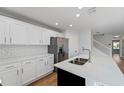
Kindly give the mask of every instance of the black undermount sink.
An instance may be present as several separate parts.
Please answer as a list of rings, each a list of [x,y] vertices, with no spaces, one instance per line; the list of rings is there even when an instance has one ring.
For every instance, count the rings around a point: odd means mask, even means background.
[[[88,63],[88,59],[81,58],[77,58],[68,62],[74,64],[79,65],[84,65],[87,61]]]

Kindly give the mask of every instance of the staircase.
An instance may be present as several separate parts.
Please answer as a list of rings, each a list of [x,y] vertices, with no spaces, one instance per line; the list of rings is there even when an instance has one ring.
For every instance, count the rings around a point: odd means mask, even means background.
[[[95,39],[93,39],[93,48],[94,48],[105,54],[105,55],[112,56],[112,52],[111,47],[108,46]]]

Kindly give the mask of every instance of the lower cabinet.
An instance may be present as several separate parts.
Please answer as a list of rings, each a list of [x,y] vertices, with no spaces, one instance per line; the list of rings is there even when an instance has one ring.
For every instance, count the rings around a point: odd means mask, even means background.
[[[54,69],[54,55],[50,55],[52,56],[48,56],[47,61],[47,72],[53,71]]]
[[[2,85],[5,86],[9,86],[20,85],[18,84],[19,76],[19,71],[17,67],[12,65],[13,66],[8,66],[4,67],[3,71],[0,71],[0,78],[2,82]]]
[[[58,68],[57,71],[57,76],[58,74],[57,79],[58,79],[57,82],[58,84],[56,85],[61,86],[85,86],[86,85],[85,82],[85,78],[80,77],[71,73]]]
[[[36,71],[37,73],[36,72],[37,77],[39,77],[47,73],[46,70],[46,63],[45,58],[42,58],[38,60],[36,64]]]
[[[36,62],[36,66],[37,72],[36,70],[37,74],[37,77],[39,77],[48,73],[54,70],[54,56],[52,55],[48,56],[47,56],[38,60],[37,64]]]
[[[53,56],[49,55],[51,56],[47,56],[30,60],[19,63],[11,64],[12,65],[1,66],[0,69],[0,80],[2,81],[2,85],[5,86],[11,86],[22,85],[26,85],[32,82],[33,81],[37,80],[38,77],[40,77],[44,76],[53,71],[54,61],[54,56],[52,55]]]
[[[35,69],[35,62],[33,61],[26,61],[28,62],[24,62],[22,65],[21,74],[22,72],[22,84],[25,84],[35,79],[36,74]]]

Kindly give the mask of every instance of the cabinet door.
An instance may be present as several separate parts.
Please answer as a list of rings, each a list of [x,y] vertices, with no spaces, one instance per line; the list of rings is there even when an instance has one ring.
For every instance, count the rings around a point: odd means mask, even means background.
[[[64,37],[64,34],[62,33],[50,30],[49,33],[50,31],[50,37]]]
[[[27,44],[27,36],[26,33],[27,35],[26,31],[26,27],[20,23],[20,24],[12,22],[10,24],[10,44]]]
[[[42,33],[42,42],[43,40],[42,44],[45,45],[50,45],[50,31],[46,29],[44,29]]]
[[[47,73],[46,68],[46,61],[43,59],[39,59],[37,63],[37,68],[36,66],[37,72],[36,70],[37,74],[37,77],[39,77],[46,74]]]
[[[6,33],[8,29],[7,30],[8,25],[7,27],[7,22],[3,20],[0,18],[0,44],[6,44],[7,42],[7,37],[5,36],[5,32]]]
[[[50,30],[50,37],[56,37],[55,31]]]
[[[18,80],[17,82],[18,78],[18,70],[16,68],[12,67],[8,67],[5,71],[0,72],[1,76],[0,78],[2,82],[2,85],[5,86],[15,86],[19,84],[17,84]]]
[[[48,56],[47,61],[47,72],[53,71],[54,69],[54,56]]]
[[[22,84],[25,84],[33,80],[34,78],[35,80],[35,72],[36,74],[35,63],[32,61],[27,61],[29,62],[24,62],[22,66],[22,72],[21,70],[22,74]]]
[[[42,34],[40,30],[41,29],[36,28],[38,27],[31,26],[29,27],[28,28],[28,33],[27,31],[28,37],[27,37],[30,45],[31,44],[38,45],[42,43],[41,38],[41,34]]]

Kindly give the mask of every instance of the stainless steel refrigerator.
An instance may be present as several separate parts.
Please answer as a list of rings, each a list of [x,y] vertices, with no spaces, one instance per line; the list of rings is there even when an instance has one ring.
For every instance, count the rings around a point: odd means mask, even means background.
[[[54,54],[54,63],[57,63],[62,61],[68,59],[68,39],[67,38],[57,37],[51,37],[50,41],[50,45],[48,47],[48,53],[50,53]]]

